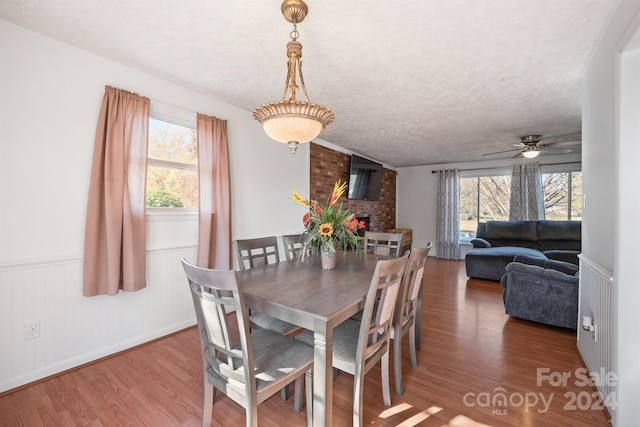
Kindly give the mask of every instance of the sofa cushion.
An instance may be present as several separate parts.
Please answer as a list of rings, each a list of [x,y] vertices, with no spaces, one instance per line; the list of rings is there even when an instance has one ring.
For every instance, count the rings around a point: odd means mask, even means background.
[[[551,250],[543,250],[543,253],[550,259],[552,259],[571,263],[577,265],[579,264],[579,260],[578,256],[581,252],[578,250],[572,250],[556,249]]]
[[[539,240],[550,240],[579,241],[581,240],[581,221],[561,221],[539,220],[537,223],[537,235]]]
[[[574,276],[579,269],[576,265],[571,263],[555,260],[550,259],[544,262],[544,269],[549,269],[553,270],[569,275]]]
[[[489,221],[485,223],[484,236],[479,236],[491,241],[494,239],[503,239],[524,241],[522,240],[537,241],[538,239],[538,235],[536,221]]]
[[[538,249],[543,251],[550,250],[568,250],[581,251],[581,221],[557,221],[541,220],[537,222],[538,238]]]
[[[515,256],[513,262],[524,263],[522,264],[533,265],[543,267],[546,261],[547,261],[546,257],[544,258],[536,256],[532,256],[529,254],[522,253]]]
[[[528,254],[520,254],[514,257],[514,262],[523,264],[539,266],[545,269],[551,269],[569,275],[574,275],[579,269],[577,265],[567,262],[557,260],[540,258],[541,257],[535,257]]]
[[[542,259],[543,261],[547,259],[543,253],[534,249],[519,247],[505,246],[507,247],[475,248],[470,250],[465,257],[465,263],[467,276],[482,279],[499,281],[504,274],[507,264],[511,263],[517,255],[523,254]]]

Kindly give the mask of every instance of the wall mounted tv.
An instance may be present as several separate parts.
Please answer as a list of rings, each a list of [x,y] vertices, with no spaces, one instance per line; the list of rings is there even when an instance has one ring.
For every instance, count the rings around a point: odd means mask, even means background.
[[[382,178],[383,168],[382,164],[378,163],[356,155],[352,155],[351,159],[349,184],[348,193],[348,199],[355,199],[375,201],[379,199],[382,182]]]

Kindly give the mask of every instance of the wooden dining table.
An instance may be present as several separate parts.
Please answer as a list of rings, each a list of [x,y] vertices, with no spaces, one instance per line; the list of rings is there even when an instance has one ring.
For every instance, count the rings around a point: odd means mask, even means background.
[[[332,356],[333,350],[332,339],[334,327],[362,309],[375,267],[378,259],[389,258],[360,252],[337,253],[336,269],[330,270],[322,270],[319,258],[309,257],[303,262],[298,261],[284,262],[262,266],[238,272],[239,286],[246,305],[251,310],[258,311],[305,328],[314,332],[313,405],[313,426],[332,426],[332,403],[333,395]]]

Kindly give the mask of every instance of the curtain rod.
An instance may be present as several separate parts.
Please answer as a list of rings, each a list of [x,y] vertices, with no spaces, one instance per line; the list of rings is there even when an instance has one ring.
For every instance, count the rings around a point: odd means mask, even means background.
[[[505,166],[501,166],[482,168],[471,168],[467,169],[455,168],[451,168],[460,171],[477,171],[486,170],[503,169],[512,167],[512,165],[507,165]],[[540,166],[544,166],[565,165],[570,165],[581,164],[581,162],[560,162],[558,163],[550,163],[540,164]],[[440,169],[438,170],[432,170],[431,173],[438,173],[438,172],[447,170],[449,169]]]

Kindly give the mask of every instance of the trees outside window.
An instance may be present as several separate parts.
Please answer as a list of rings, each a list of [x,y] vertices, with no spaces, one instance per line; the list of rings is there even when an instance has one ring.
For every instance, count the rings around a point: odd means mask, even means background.
[[[474,237],[477,229],[478,222],[484,222],[490,220],[508,220],[509,216],[510,185],[511,179],[510,175],[496,175],[490,176],[460,178],[460,229],[461,237],[469,238]]]
[[[197,149],[196,130],[191,128],[152,118],[149,124],[149,134],[146,206],[150,208],[197,208],[199,203],[197,167],[198,156]]]
[[[544,192],[545,214],[545,218],[549,220],[581,220],[582,212],[582,173],[579,171],[575,172],[558,172],[542,174]]]

